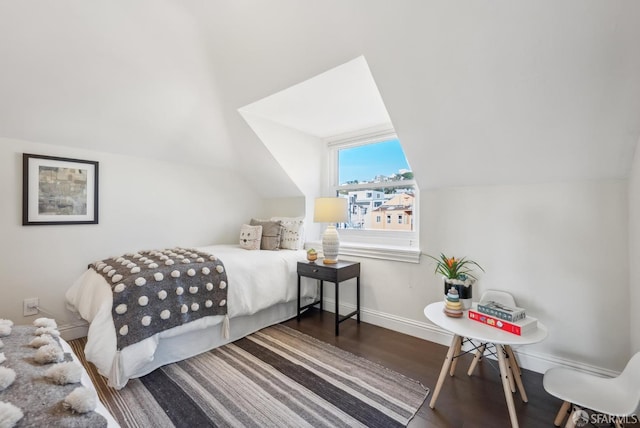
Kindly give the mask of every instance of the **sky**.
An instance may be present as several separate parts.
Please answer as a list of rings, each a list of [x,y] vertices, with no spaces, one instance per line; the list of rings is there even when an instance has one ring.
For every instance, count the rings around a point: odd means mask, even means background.
[[[377,175],[382,175],[389,176],[395,174],[401,169],[411,170],[398,139],[395,139],[379,143],[355,147],[339,150],[339,183],[356,180],[361,181],[368,181],[372,179]]]

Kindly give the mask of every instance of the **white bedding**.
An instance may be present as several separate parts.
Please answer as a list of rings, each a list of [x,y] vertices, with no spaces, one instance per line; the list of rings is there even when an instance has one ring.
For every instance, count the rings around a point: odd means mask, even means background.
[[[130,378],[142,376],[162,365],[192,356],[271,324],[292,316],[291,303],[295,303],[297,291],[297,262],[305,259],[305,252],[301,250],[261,251],[249,251],[233,245],[214,245],[195,249],[215,255],[224,263],[228,278],[228,314],[230,319],[231,337],[223,339],[220,332],[223,316],[210,316],[164,331],[117,352],[115,328],[112,317],[112,292],[108,283],[92,269],[88,269],[69,289],[66,294],[67,303],[86,320],[90,322],[88,337],[85,353],[88,360],[94,363],[100,373],[109,379],[109,385],[121,389]],[[315,298],[316,288],[312,283],[304,282],[301,294],[304,301]],[[168,343],[172,341],[180,347],[162,346],[163,341]],[[283,311],[277,307],[283,304],[290,305]],[[158,348],[165,350],[161,356],[156,355]],[[254,314],[258,323],[248,322]],[[234,327],[234,318],[241,325]],[[206,333],[194,333],[207,328]],[[193,338],[202,337],[202,343]],[[278,309],[270,313],[271,308]]]

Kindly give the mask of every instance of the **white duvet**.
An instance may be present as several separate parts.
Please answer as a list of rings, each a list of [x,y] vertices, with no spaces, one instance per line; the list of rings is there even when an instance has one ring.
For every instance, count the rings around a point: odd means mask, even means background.
[[[88,269],[67,291],[66,299],[72,310],[77,311],[90,325],[85,353],[88,360],[95,364],[100,373],[108,378],[111,385],[120,389],[131,378],[145,374],[143,368],[154,359],[154,354],[161,340],[166,339],[219,324],[223,322],[224,316],[210,316],[164,331],[135,344],[126,347],[118,353],[116,343],[116,334],[112,316],[112,292],[108,283],[92,269]],[[225,245],[214,245],[195,249],[215,255],[224,263],[228,279],[228,314],[233,327],[233,318],[253,314],[277,304],[293,301],[297,298],[297,261],[304,260],[305,252],[292,250],[270,251],[248,251],[237,246]],[[303,297],[313,297],[315,289],[307,284],[302,291]],[[196,355],[187,349],[180,349],[181,353],[187,355]],[[195,350],[201,349],[198,344],[193,344]],[[181,346],[191,346],[187,344],[181,343]]]

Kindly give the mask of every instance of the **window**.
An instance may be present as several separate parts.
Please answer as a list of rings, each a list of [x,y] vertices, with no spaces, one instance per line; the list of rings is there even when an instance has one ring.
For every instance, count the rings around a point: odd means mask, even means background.
[[[418,251],[418,238],[416,210],[418,198],[418,190],[411,170],[399,140],[393,131],[385,131],[374,135],[370,134],[348,139],[329,141],[331,185],[337,196],[346,198],[349,202],[349,217],[347,222],[338,225],[341,241],[341,251],[351,243],[365,244],[373,248],[393,247],[412,248]]]

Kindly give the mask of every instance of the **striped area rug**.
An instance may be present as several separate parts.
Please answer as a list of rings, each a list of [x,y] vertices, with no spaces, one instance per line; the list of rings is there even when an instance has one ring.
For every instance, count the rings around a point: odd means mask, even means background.
[[[109,388],[105,381],[85,359],[83,351],[86,338],[70,341],[72,347],[89,372],[98,390],[100,399],[123,427],[385,427],[406,426],[426,398],[429,391],[419,383],[369,361],[282,325],[274,325],[242,339],[187,360],[165,366],[144,377],[132,380],[120,391]]]

